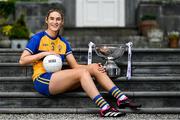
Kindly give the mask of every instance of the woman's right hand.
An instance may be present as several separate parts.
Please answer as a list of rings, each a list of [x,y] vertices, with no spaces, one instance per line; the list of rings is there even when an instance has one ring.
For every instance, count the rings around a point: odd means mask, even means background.
[[[46,56],[48,55],[52,55],[52,54],[60,56],[58,54],[53,51],[45,52],[41,52],[37,54],[32,55],[29,51],[25,50],[24,50],[20,58],[19,63],[23,65],[24,64],[29,64],[41,59]]]
[[[44,57],[48,55],[59,55],[55,52],[53,51],[49,51],[47,52],[43,52]]]

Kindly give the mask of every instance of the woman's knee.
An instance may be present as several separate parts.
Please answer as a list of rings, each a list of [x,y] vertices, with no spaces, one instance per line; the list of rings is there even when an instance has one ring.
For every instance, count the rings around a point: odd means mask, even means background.
[[[90,76],[90,75],[89,71],[85,68],[80,68],[78,72],[81,78],[82,77],[86,77]]]
[[[100,64],[96,63],[92,64],[90,64],[89,67],[89,71],[92,76],[97,77],[95,76],[100,76],[106,74],[104,67],[103,69],[102,66],[100,68]]]
[[[87,67],[88,70],[91,75],[93,75],[93,74],[98,72],[98,66],[99,68],[98,64],[94,63],[93,64],[89,64]]]

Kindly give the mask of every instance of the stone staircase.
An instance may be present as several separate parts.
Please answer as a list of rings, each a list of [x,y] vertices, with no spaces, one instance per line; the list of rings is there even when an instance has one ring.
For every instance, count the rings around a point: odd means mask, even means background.
[[[125,52],[122,58],[115,61],[122,70],[120,77],[116,78],[112,78],[116,85],[120,87],[127,95],[135,101],[142,104],[143,107],[137,112],[142,113],[180,113],[180,101],[179,103],[180,95],[180,49],[159,49],[137,48],[133,49],[132,64],[132,80],[126,80],[127,52]],[[19,57],[22,51],[20,50],[0,49],[0,113],[95,113],[99,110],[85,93],[80,89],[72,92],[66,93],[52,97],[48,98],[34,91],[32,84],[31,76],[32,72],[32,65],[24,66],[20,66],[18,63]],[[73,52],[78,62],[82,64],[87,64],[87,48],[74,48]],[[115,99],[107,94],[107,92],[102,89],[97,82],[97,86],[101,93],[111,104],[115,104]],[[93,55],[93,62],[100,62],[104,63],[105,61],[97,56],[94,52]],[[127,109],[121,109],[127,112],[134,113],[134,111]],[[64,69],[68,68],[68,64],[64,63]]]

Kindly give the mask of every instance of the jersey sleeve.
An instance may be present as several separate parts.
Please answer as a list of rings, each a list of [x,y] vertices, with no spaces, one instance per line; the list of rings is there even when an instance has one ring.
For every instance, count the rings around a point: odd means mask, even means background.
[[[66,56],[70,54],[72,54],[72,49],[69,42],[66,42]]]
[[[36,54],[38,52],[39,42],[40,40],[36,37],[32,37],[27,44],[25,49],[31,53],[32,54]]]
[[[66,55],[72,54],[72,49],[70,44],[65,38],[60,36],[61,40],[64,41],[65,45],[66,43],[66,51],[65,55],[68,56]]]

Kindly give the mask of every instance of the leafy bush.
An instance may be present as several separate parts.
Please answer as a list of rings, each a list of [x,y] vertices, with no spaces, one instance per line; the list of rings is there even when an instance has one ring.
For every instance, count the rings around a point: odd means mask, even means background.
[[[8,36],[11,34],[12,25],[6,25],[5,27],[4,25],[0,31],[0,33],[1,31],[3,35]]]
[[[24,19],[24,15],[21,15],[19,19],[12,25],[12,30],[11,28],[9,38],[12,39],[14,38],[19,39],[23,38],[28,39],[29,37],[29,31],[26,26]]]
[[[177,31],[170,31],[172,32],[168,32],[168,36],[169,40],[174,39],[179,39],[180,35],[180,33]]]
[[[15,10],[15,3],[11,1],[9,2],[10,1],[4,2],[6,1],[0,1],[0,6],[1,10],[0,8],[0,14],[1,16],[6,18],[7,17],[11,14],[13,14]]]
[[[141,19],[142,21],[147,20],[156,20],[156,16],[151,14],[146,14],[142,16]]]

